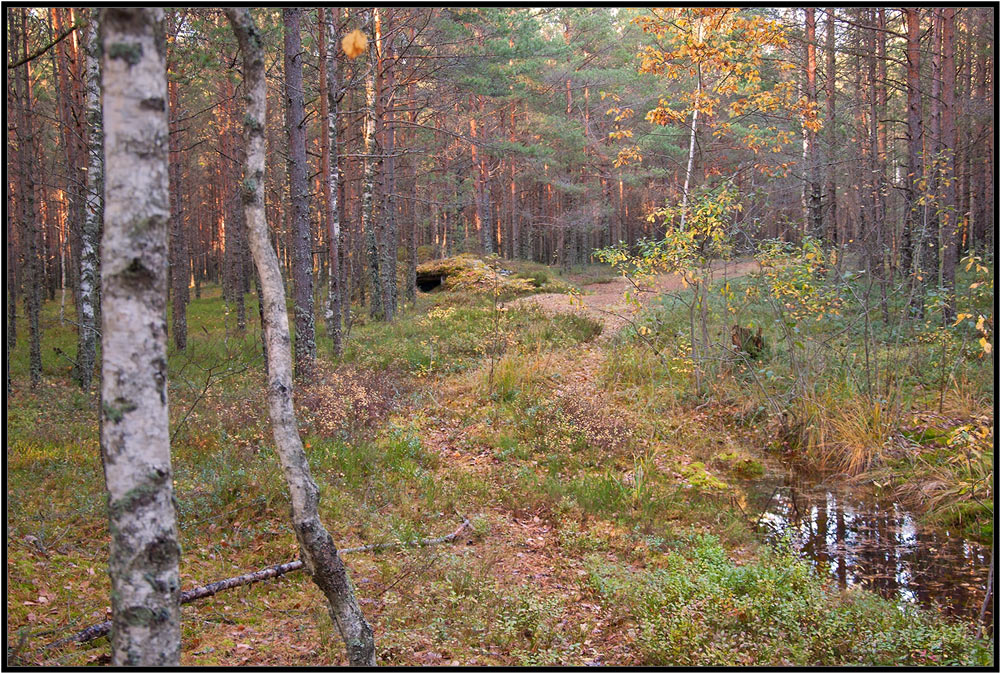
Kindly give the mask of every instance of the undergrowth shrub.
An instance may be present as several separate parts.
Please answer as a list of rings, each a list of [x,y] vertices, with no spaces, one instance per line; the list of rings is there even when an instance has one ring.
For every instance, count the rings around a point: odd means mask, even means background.
[[[739,565],[728,559],[716,537],[690,533],[666,559],[665,566],[638,570],[609,565],[601,556],[588,557],[588,583],[613,611],[638,622],[638,642],[646,665],[870,665],[929,664],[988,665],[991,661],[992,643],[978,639],[970,624],[941,623],[938,616],[861,591],[836,592],[828,589],[807,562],[796,557],[790,550],[767,551],[757,560]]]

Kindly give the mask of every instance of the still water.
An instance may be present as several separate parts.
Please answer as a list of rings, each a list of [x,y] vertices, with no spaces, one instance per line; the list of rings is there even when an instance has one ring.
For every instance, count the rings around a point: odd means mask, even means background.
[[[760,514],[760,526],[770,542],[776,542],[786,536],[800,553],[811,560],[819,572],[834,579],[840,587],[863,586],[884,596],[942,610],[945,614],[978,619],[986,592],[991,557],[989,548],[941,530],[932,530],[919,524],[915,515],[889,500],[877,498],[864,489],[835,482],[812,481],[794,472],[769,471],[767,477],[754,481],[750,494],[752,511]],[[987,620],[993,622],[992,597],[987,610]]]

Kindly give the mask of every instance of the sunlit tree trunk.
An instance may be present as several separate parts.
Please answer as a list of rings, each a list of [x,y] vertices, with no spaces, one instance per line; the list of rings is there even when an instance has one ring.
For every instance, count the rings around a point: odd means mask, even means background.
[[[375,71],[378,64],[374,49],[368,48],[369,59],[368,66],[365,76],[365,105],[363,117],[363,140],[364,154],[363,179],[361,205],[361,227],[364,233],[371,285],[370,316],[378,318],[383,317],[383,292],[379,246],[376,236],[374,217],[375,162],[374,126],[376,115],[376,102]],[[369,35],[374,21],[374,10],[369,10],[366,23]]]
[[[178,666],[180,654],[180,582],[178,564],[180,555],[173,499],[167,396],[166,313],[169,208],[167,95],[163,9],[102,9],[100,17],[106,168],[104,233],[102,243],[102,334],[101,446],[107,490],[111,536],[109,570],[112,586],[112,666]]]
[[[252,254],[260,278],[265,318],[268,356],[268,399],[273,435],[291,497],[292,521],[305,567],[328,601],[329,612],[346,645],[348,661],[352,666],[374,666],[375,658],[373,632],[357,604],[353,587],[332,538],[318,517],[319,492],[311,473],[298,431],[293,404],[292,362],[288,321],[282,278],[276,254],[270,242],[264,206],[265,146],[266,90],[263,35],[256,28],[247,8],[226,8],[226,13],[237,36],[242,54],[248,101],[244,129],[247,151],[243,182],[243,197]]]

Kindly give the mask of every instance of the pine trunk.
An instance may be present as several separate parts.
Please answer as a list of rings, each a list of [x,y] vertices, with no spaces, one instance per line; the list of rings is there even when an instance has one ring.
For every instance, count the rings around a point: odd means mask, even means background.
[[[957,261],[957,233],[958,205],[957,201],[955,160],[957,145],[957,137],[955,113],[955,54],[954,39],[955,7],[946,7],[940,10],[942,87],[941,116],[942,190],[940,241],[941,271],[942,285],[945,291],[944,320],[946,326],[955,320],[955,277]]]

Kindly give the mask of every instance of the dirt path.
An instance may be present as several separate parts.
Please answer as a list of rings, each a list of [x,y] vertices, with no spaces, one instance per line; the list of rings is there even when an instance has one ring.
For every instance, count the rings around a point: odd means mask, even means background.
[[[604,326],[599,340],[607,340],[625,326],[636,313],[636,306],[625,303],[624,294],[626,290],[635,289],[628,279],[619,276],[608,282],[587,284],[582,286],[584,293],[576,296],[557,293],[536,294],[513,300],[512,305],[534,304],[547,311],[579,313],[600,321]],[[638,294],[641,303],[645,304],[659,293],[683,289],[683,283],[679,276],[672,274],[660,274],[652,287],[644,287]],[[716,279],[740,277],[759,269],[758,263],[753,259],[733,262],[712,264]]]

